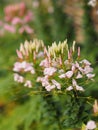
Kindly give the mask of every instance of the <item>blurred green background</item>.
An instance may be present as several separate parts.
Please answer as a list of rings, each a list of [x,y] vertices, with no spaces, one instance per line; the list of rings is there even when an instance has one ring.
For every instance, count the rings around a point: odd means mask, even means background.
[[[45,107],[45,103],[40,95],[34,95],[28,89],[21,86],[14,82],[13,77],[13,65],[16,60],[16,51],[19,47],[20,43],[22,43],[26,40],[32,40],[35,38],[42,39],[46,45],[51,45],[52,42],[57,41],[62,41],[68,39],[69,46],[75,40],[77,44],[81,47],[81,53],[82,57],[91,61],[96,75],[94,83],[90,85],[89,89],[87,93],[98,99],[98,15],[95,8],[88,6],[88,0],[32,0],[0,0],[0,21],[4,20],[4,9],[7,5],[21,2],[25,2],[27,9],[31,10],[33,14],[33,19],[31,23],[30,22],[30,27],[34,30],[33,34],[29,34],[25,33],[21,34],[17,33],[10,33],[6,31],[4,35],[0,35],[0,130],[54,130],[58,130],[57,125],[53,121],[46,111]],[[47,120],[47,116],[49,118],[51,126]],[[1,29],[3,27],[0,27],[0,31]]]

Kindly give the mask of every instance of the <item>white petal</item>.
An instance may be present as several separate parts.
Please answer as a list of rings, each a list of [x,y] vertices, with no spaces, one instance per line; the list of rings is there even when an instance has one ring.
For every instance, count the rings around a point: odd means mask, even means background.
[[[47,67],[49,67],[49,62],[46,58],[45,60],[42,60],[40,64],[40,66]]]
[[[24,82],[24,78],[18,74],[16,72],[14,75],[14,81],[18,82],[19,83],[23,83]]]
[[[59,83],[55,80],[51,80],[54,85],[59,89],[61,89],[61,87],[60,83]]]
[[[35,74],[35,71],[32,67],[31,74]]]
[[[73,71],[69,71],[65,73],[67,78],[71,78],[73,75]]]
[[[55,73],[57,69],[53,67],[48,67],[50,68],[45,68],[44,71],[44,75],[48,75],[51,76]]]
[[[32,84],[30,80],[27,80],[24,85],[25,86],[31,88],[32,86]]]
[[[87,75],[88,79],[92,79],[95,75],[96,74],[87,74],[86,77]]]
[[[85,59],[83,60],[79,63],[84,63],[86,65],[91,65],[91,63],[87,60]]]
[[[75,79],[72,80],[72,85],[75,86],[77,86],[77,83]]]
[[[58,77],[60,78],[61,78],[61,79],[66,77],[66,74],[62,74]]]
[[[70,86],[65,90],[70,91],[74,88],[71,86]]]
[[[73,64],[71,70],[74,72],[76,68],[75,64]]]
[[[77,85],[76,88],[76,90],[80,91],[84,91],[83,87]]]
[[[55,85],[47,85],[49,86],[45,86],[45,89],[48,91],[50,91],[55,88]]]
[[[41,82],[42,81],[42,77],[38,77],[36,81],[37,82]]]
[[[83,73],[86,74],[93,72],[93,68],[92,68],[89,66],[85,66],[84,70],[83,68]]]
[[[80,67],[78,62],[76,61],[75,65],[78,69]]]
[[[83,77],[79,72],[78,75],[77,74],[76,79],[82,78]]]

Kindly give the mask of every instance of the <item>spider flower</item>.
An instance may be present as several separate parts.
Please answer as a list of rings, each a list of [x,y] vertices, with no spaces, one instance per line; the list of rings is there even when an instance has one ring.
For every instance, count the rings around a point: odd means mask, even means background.
[[[90,62],[86,59],[82,59],[80,53],[80,47],[76,48],[75,46],[75,42],[72,43],[74,44],[70,47],[68,46],[67,41],[57,43],[55,41],[51,46],[45,47],[43,41],[35,39],[32,43],[32,41],[28,42],[26,40],[24,44],[21,44],[19,49],[16,50],[18,58],[15,64],[14,63],[13,71],[15,72],[14,77],[15,81],[24,85],[24,87],[32,88],[33,85],[36,89],[36,90],[40,90],[40,92],[48,92],[50,96],[51,95],[56,94],[54,93],[60,94],[58,93],[66,95],[66,99],[63,100],[65,100],[67,105],[66,108],[68,116],[65,117],[65,123],[69,121],[70,125],[74,124],[75,126],[75,122],[80,124],[81,125],[86,121],[84,118],[84,113],[86,113],[86,119],[90,119],[87,117],[91,114],[87,112],[91,110],[91,107],[88,107],[90,99],[86,97],[83,97],[84,94],[86,90],[85,88],[88,81],[93,81],[94,79],[95,74],[93,73],[93,69]],[[95,122],[91,120],[87,122],[86,129],[90,129],[92,130],[96,128],[96,126]],[[98,111],[97,110],[97,105],[96,101],[94,106],[94,112]],[[83,109],[81,114],[81,108]]]
[[[80,48],[76,49],[75,44],[75,42],[74,41],[72,47],[69,47],[67,43],[67,40],[63,42],[59,42],[59,44],[56,44],[55,42],[50,46],[47,47],[49,48],[46,48],[43,42],[43,41],[35,39],[33,42],[29,41],[31,42],[25,41],[25,43],[23,44],[21,44],[19,50],[15,51],[17,52],[18,60],[14,65],[14,66],[13,70],[17,73],[30,73],[34,75],[36,71],[40,71],[42,73],[39,73],[36,81],[39,82],[41,82],[42,86],[48,91],[50,91],[56,89],[63,91],[64,89],[67,91],[79,91],[84,92],[85,90],[85,85],[86,81],[92,81],[95,75],[94,73],[93,75],[93,67],[92,69],[91,64],[88,60],[80,58]],[[39,69],[35,70],[36,66],[39,66]],[[82,79],[84,82],[84,84],[82,84]]]
[[[40,66],[42,66],[43,72],[43,76],[48,76],[47,79],[48,82],[51,83],[51,79],[56,79],[57,76],[58,80],[59,81],[55,80],[60,84],[60,87],[58,87],[62,90],[64,89],[68,91],[79,91],[84,92],[85,90],[85,88],[84,88],[86,81],[93,80],[95,74],[93,74],[93,68],[91,67],[91,63],[87,60],[85,59],[81,60],[80,57],[80,46],[76,51],[75,43],[74,41],[72,47],[69,48],[68,43],[67,45],[67,40],[61,43],[60,41],[57,45],[55,41],[52,45],[53,46],[48,47],[48,49],[45,48],[44,52],[45,54],[45,58],[41,61]],[[55,87],[52,86],[52,89],[50,89],[49,84],[47,88],[50,90],[54,89]],[[82,80],[85,81],[85,82],[81,87]],[[42,85],[43,87],[43,82],[41,79]],[[62,85],[65,84],[67,85]],[[77,58],[76,56],[77,54]],[[80,80],[81,78],[81,82]],[[63,71],[60,71],[61,70]]]

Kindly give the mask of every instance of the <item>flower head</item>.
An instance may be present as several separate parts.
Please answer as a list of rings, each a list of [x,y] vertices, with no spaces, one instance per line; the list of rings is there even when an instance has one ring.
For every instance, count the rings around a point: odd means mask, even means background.
[[[86,130],[92,130],[96,128],[96,125],[94,121],[93,120],[89,120],[91,121],[88,121],[86,126]]]

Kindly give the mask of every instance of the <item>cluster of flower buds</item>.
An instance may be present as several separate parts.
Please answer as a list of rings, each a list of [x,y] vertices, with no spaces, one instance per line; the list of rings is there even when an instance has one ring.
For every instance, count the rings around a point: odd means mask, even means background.
[[[44,46],[43,42],[40,40],[35,39],[33,42],[31,42],[25,41],[25,43],[20,45],[20,49],[18,50],[16,50],[18,58],[18,60],[14,65],[13,71],[15,72],[14,75],[14,80],[19,83],[24,83],[24,86],[31,87],[32,87],[32,81],[31,83],[30,79],[26,79],[26,75],[31,74],[31,78],[35,73],[35,69],[34,67],[36,63],[35,63],[37,58],[41,59],[42,56],[43,58],[43,54],[42,49]]]
[[[6,31],[13,33],[16,33],[17,32],[21,34],[25,32],[28,34],[32,34],[33,33],[33,29],[29,26],[29,23],[33,21],[33,15],[32,11],[28,10],[24,2],[19,2],[21,3],[13,4],[9,5],[4,8],[4,14],[5,12],[4,20],[2,24],[2,27],[3,33]]]
[[[34,60],[37,60],[35,59],[44,55],[43,51],[44,45],[44,44],[42,40],[38,40],[36,39],[32,42],[31,40],[30,42],[26,41],[25,42],[23,45],[21,42],[20,47],[20,49],[18,50],[16,50],[18,57],[20,60],[24,60],[23,59],[28,61],[28,60],[32,62],[32,59],[34,63]]]

